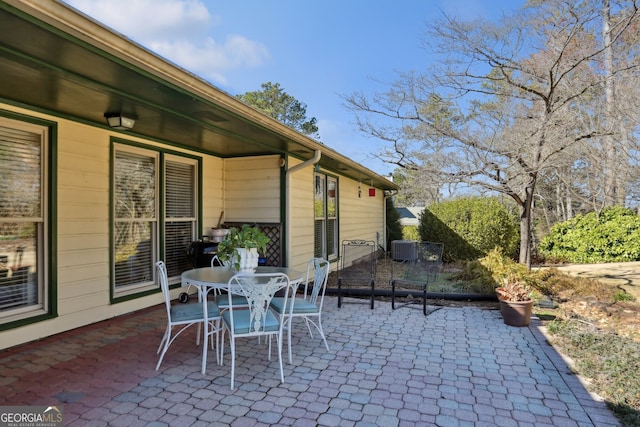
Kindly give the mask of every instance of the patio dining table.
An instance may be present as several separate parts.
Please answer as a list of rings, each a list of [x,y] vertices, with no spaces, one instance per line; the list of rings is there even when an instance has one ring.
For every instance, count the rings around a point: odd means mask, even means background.
[[[181,278],[181,287],[195,286],[198,292],[198,300],[206,304],[208,292],[213,289],[227,289],[229,285],[229,280],[236,274],[241,274],[227,266],[219,267],[204,267],[191,269],[182,273]],[[255,272],[256,274],[269,273],[283,273],[288,276],[290,284],[295,290],[299,284],[304,280],[304,274],[302,271],[286,267],[264,266],[258,266]],[[207,345],[206,338],[203,347],[202,374],[204,375],[206,371],[206,349]],[[209,329],[209,322],[204,322],[204,337],[208,337]]]

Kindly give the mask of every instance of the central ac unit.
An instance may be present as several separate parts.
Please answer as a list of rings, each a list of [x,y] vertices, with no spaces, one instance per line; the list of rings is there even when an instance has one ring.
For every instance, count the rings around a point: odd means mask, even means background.
[[[391,242],[391,256],[394,261],[413,261],[417,259],[417,241],[411,240],[395,240]]]

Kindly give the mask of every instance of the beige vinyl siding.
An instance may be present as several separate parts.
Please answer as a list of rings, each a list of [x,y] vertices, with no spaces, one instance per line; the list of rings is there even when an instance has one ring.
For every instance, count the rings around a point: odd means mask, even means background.
[[[107,130],[0,104],[0,108],[58,123],[57,142],[58,146],[57,193],[57,246],[57,283],[58,317],[51,319],[0,332],[0,348],[6,348],[162,303],[162,297],[159,293],[116,304],[110,304],[109,217],[109,196],[110,136],[151,146],[164,146],[161,144],[136,138],[123,133],[113,133]],[[205,193],[204,218],[218,218],[222,204],[222,185],[211,185],[220,178],[222,159],[203,155],[204,188],[211,187]],[[175,298],[180,292],[179,288],[171,291]],[[188,152],[165,146],[169,150]]]
[[[225,220],[229,222],[252,222],[281,223],[280,214],[281,169],[279,165],[280,156],[269,155],[271,156],[249,157],[224,160],[224,169],[225,195],[224,212]]]
[[[202,197],[203,215],[201,227],[201,235],[208,235],[212,227],[216,227],[220,218],[220,214],[224,212],[224,204],[223,200],[224,188],[224,163],[222,159],[216,157],[206,156],[203,158],[202,175]]]
[[[311,166],[300,170],[292,174],[290,182],[289,195],[291,203],[291,215],[289,228],[291,235],[290,243],[291,247],[289,254],[290,266],[293,268],[302,269],[306,268],[306,262],[313,257],[314,241],[313,184],[314,168]],[[294,159],[289,161],[290,168],[302,162]]]
[[[85,313],[87,323],[109,303],[109,136],[98,129],[67,121],[59,121],[58,145],[58,306],[60,321],[64,323],[65,315]]]
[[[369,197],[369,185],[355,181],[351,179],[341,178],[339,184],[339,203],[340,251],[342,251],[342,240],[373,240],[378,245],[383,245],[384,239],[384,224],[383,191],[376,188],[376,197]],[[361,252],[353,251],[353,258],[348,254],[350,259],[345,259],[345,264],[349,265],[352,261],[366,254],[367,249],[365,247]],[[358,188],[359,184],[362,192],[358,198]]]
[[[0,332],[0,347],[5,348],[79,327],[160,303],[162,298],[159,294],[137,299],[121,304],[110,305],[109,246],[109,131],[1,104],[0,108],[35,117],[46,119],[58,123],[57,144],[58,148],[57,189],[57,225],[57,281],[58,317],[29,325]]]
[[[110,239],[109,235],[110,157],[110,137],[202,157],[202,195],[203,219],[200,227],[203,235],[216,225],[223,210],[225,222],[254,222],[279,223],[288,228],[290,245],[287,262],[292,268],[304,269],[307,261],[313,256],[314,240],[313,186],[314,167],[310,166],[291,174],[289,183],[290,211],[289,225],[281,215],[281,181],[283,172],[278,155],[232,159],[222,159],[134,137],[126,133],[119,133],[1,104],[0,108],[58,123],[57,134],[58,159],[56,196],[57,228],[56,244],[58,317],[0,332],[0,348],[5,348],[34,340],[162,303],[161,292],[115,304],[110,303]],[[382,191],[378,189],[375,197],[368,197],[368,185],[361,184],[362,194],[358,199],[358,182],[335,174],[331,171],[323,171],[338,178],[339,243],[346,239],[363,239],[376,240],[376,231],[381,235],[378,243],[382,244],[383,216],[384,211]],[[288,167],[300,164],[300,160],[290,159]],[[181,289],[172,290],[173,297],[177,296]]]
[[[338,181],[339,251],[343,240],[361,239],[374,241],[378,244],[383,245],[384,211],[381,207],[384,203],[382,190],[376,188],[376,197],[369,197],[369,186],[360,182],[361,195],[358,199],[358,182],[342,176],[337,176]],[[314,239],[313,184],[314,168],[310,167],[297,172],[292,176],[289,195],[293,209],[291,209],[290,227],[291,237],[290,241],[291,247],[289,257],[291,268],[303,268],[308,260],[313,257]],[[346,262],[349,263],[358,257],[365,254],[365,249],[361,254],[357,253]],[[289,160],[289,168],[301,162],[294,160]],[[324,173],[328,173],[333,176],[332,172],[320,170]],[[338,268],[334,262],[332,269]]]

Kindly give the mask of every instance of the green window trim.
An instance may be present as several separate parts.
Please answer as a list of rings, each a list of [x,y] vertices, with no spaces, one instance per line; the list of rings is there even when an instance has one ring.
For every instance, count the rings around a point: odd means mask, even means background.
[[[314,175],[314,256],[324,258],[330,261],[336,260],[338,256],[339,231],[338,227],[339,221],[339,215],[338,210],[339,202],[338,181],[337,177],[317,172]]]
[[[159,292],[156,282],[155,262],[160,259],[166,262],[171,283],[176,283],[181,273],[190,267],[185,254],[188,244],[197,238],[201,216],[201,181],[202,161],[201,157],[147,145],[134,143],[113,138],[112,142],[110,243],[111,271],[111,302],[116,303]],[[128,162],[135,166],[128,168],[119,167]]]
[[[56,261],[56,217],[57,123],[7,111],[0,110],[0,162],[3,166],[0,171],[0,279],[3,283],[0,293],[0,330],[6,330],[57,317],[57,284]]]

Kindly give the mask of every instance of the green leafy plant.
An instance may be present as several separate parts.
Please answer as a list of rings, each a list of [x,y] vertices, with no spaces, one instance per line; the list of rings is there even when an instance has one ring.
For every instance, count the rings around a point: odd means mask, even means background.
[[[264,254],[266,247],[270,240],[257,226],[251,226],[247,224],[243,224],[240,229],[231,227],[230,232],[224,240],[218,244],[217,251],[218,258],[222,261],[231,261],[237,248],[246,248],[244,249],[256,248],[258,252]],[[237,269],[239,268],[239,260],[236,259],[234,267]]]
[[[402,229],[402,238],[406,240],[417,240],[417,241],[421,240],[419,232],[417,226],[409,225],[407,226],[403,226]]]
[[[548,235],[543,238],[539,246],[540,253],[548,259],[577,263],[623,262],[640,260],[640,217],[632,210],[622,207],[608,207],[599,212],[593,212],[583,215],[579,215],[567,221],[555,224]]]
[[[634,301],[634,297],[628,293],[622,290],[623,291],[617,291],[613,296],[614,301],[619,302]]]
[[[443,257],[444,262],[452,262],[466,260],[472,260],[485,255],[496,247],[501,247],[506,256],[515,256],[519,242],[519,226],[517,216],[512,209],[497,198],[483,197],[457,199],[439,203],[434,203],[422,211],[419,222],[419,232],[421,240],[443,242],[445,250]]]

